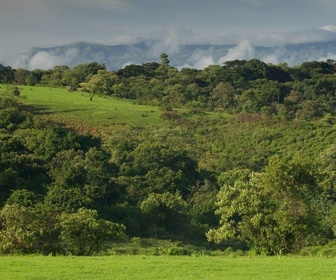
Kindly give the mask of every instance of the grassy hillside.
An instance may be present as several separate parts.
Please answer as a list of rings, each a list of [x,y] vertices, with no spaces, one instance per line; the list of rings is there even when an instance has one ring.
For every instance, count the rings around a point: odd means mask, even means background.
[[[69,92],[63,88],[37,87],[19,86],[21,99],[22,102],[37,109],[39,113],[54,121],[61,122],[78,128],[103,127],[119,124],[128,124],[142,127],[162,125],[163,121],[160,117],[161,113],[158,107],[139,105],[132,101],[128,100],[96,96],[90,101],[87,93],[79,92]]]
[[[146,128],[149,137],[153,137],[152,141],[156,141],[159,135],[171,135],[163,139],[168,139],[189,150],[198,160],[201,167],[212,171],[221,172],[236,168],[248,167],[253,170],[259,170],[265,166],[269,157],[275,154],[287,157],[299,152],[309,158],[314,159],[334,142],[336,132],[335,119],[326,117],[315,121],[301,121],[297,120],[285,122],[267,118],[257,114],[238,114],[229,116],[225,113],[210,112],[199,114],[187,108],[165,112],[156,106],[140,105],[135,101],[95,95],[91,102],[88,93],[82,92],[68,92],[65,88],[61,88],[20,86],[20,101],[27,105],[37,114],[43,118],[65,126],[81,133],[90,133],[97,136],[123,135],[131,132],[135,127]],[[6,86],[2,85],[0,89],[0,93],[6,91]]]

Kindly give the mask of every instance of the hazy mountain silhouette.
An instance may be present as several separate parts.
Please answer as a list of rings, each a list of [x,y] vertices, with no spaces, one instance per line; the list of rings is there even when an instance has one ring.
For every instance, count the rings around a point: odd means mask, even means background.
[[[129,64],[142,64],[147,62],[160,61],[160,54],[164,52],[168,54],[171,65],[178,68],[188,67],[193,68],[203,68],[211,64],[221,64],[226,61],[238,59],[259,59],[268,63],[278,64],[284,62],[288,63],[290,66],[299,65],[304,62],[308,61],[319,60],[336,59],[336,41],[298,44],[268,47],[257,46],[253,46],[247,41],[243,41],[236,45],[204,45],[198,44],[169,46],[165,46],[158,42],[142,42],[130,45],[105,45],[82,42],[61,46],[44,48],[34,48],[22,55],[16,64],[16,68],[21,67],[29,69],[49,69],[59,65],[67,65],[70,67],[84,63],[95,62],[105,64],[108,69],[113,70],[118,70]]]

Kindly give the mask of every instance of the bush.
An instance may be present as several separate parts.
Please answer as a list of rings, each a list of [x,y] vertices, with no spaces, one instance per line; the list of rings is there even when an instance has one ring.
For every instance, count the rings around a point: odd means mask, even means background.
[[[36,250],[37,242],[37,237],[38,233],[34,226],[34,216],[32,211],[28,208],[17,204],[7,205],[2,208],[0,212],[0,224],[1,232],[0,230],[1,250],[4,253],[17,253],[22,254],[31,253]]]
[[[68,254],[79,255],[91,255],[102,250],[106,246],[109,241],[114,240],[123,239],[125,236],[125,228],[123,225],[111,222],[106,220],[98,219],[98,211],[82,208],[78,210],[78,212],[69,214],[67,213],[62,213],[60,221],[61,230],[60,239],[64,252]]]
[[[306,247],[301,250],[300,253],[301,256],[309,256],[328,257],[336,257],[336,243],[334,242],[332,242],[328,244],[323,246],[318,246]]]
[[[12,94],[15,96],[19,96],[20,95],[20,91],[18,87],[16,86],[15,85],[12,89]]]

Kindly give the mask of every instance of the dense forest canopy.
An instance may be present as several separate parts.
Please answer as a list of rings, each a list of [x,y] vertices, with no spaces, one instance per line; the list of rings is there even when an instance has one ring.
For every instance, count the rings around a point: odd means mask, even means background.
[[[285,64],[270,65],[258,60],[244,60],[228,61],[222,66],[212,65],[202,70],[186,68],[179,70],[170,66],[168,56],[162,53],[160,63],[148,63],[141,65],[130,65],[118,71],[107,71],[104,65],[93,63],[73,67],[59,66],[46,71],[18,69],[0,66],[1,93],[0,98],[0,250],[5,253],[38,253],[91,254],[101,250],[113,241],[126,240],[132,237],[170,239],[209,247],[216,243],[254,250],[258,253],[272,254],[297,252],[306,246],[325,244],[335,238],[336,230],[336,110],[336,61],[308,62],[296,67],[289,67]],[[110,136],[83,134],[60,123],[51,122],[26,105],[20,94],[20,86],[64,87],[68,91],[82,91],[94,104],[96,96],[130,99],[140,104],[159,106],[162,112],[161,117],[170,125],[150,127],[114,126]]]

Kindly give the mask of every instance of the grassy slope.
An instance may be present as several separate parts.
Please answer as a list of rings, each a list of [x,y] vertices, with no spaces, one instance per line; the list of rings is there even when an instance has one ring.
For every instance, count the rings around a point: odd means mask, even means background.
[[[164,121],[160,118],[161,112],[158,107],[139,105],[135,104],[133,101],[120,99],[95,96],[91,102],[87,93],[75,92],[68,92],[62,88],[36,87],[20,86],[21,97],[21,101],[26,104],[34,107],[38,109],[42,115],[54,121],[64,123],[71,127],[75,128],[79,130],[105,128],[114,125],[123,125],[125,124],[143,127],[150,126],[161,126]]]
[[[0,274],[2,279],[65,279],[69,280],[76,279],[186,279],[281,279],[334,279],[336,272],[336,260],[333,258],[313,258],[307,257],[303,258],[289,257],[280,258],[278,257],[239,257],[235,258],[223,257],[194,257],[144,256],[120,256],[98,257],[60,257],[26,256],[20,257],[16,256],[12,257],[0,257]]]
[[[179,114],[184,112],[191,123],[188,128],[183,128],[184,132],[178,137],[182,145],[187,143],[183,133],[189,133],[188,143],[192,143],[191,152],[196,152],[200,167],[205,168],[211,171],[222,172],[232,168],[244,166],[249,163],[248,167],[254,170],[266,166],[268,157],[275,154],[286,157],[296,152],[301,152],[313,159],[333,143],[336,135],[336,124],[330,124],[322,120],[311,123],[301,122],[275,123],[255,122],[245,121],[241,122],[227,121],[230,116],[216,113],[207,113],[206,115],[198,116],[191,114],[186,110],[179,110]],[[67,127],[82,133],[88,132],[97,136],[127,135],[127,131],[134,131],[135,127],[147,128],[153,132],[162,126],[164,128],[169,123],[161,118],[162,111],[158,107],[139,105],[130,100],[111,98],[96,96],[91,102],[87,93],[77,92],[68,92],[62,88],[20,86],[21,95],[20,100],[26,104],[38,109],[41,116],[55,122],[63,123]],[[0,94],[5,91],[6,86],[0,85]],[[200,123],[194,122],[198,118],[202,119]],[[219,122],[210,123],[216,118]]]

